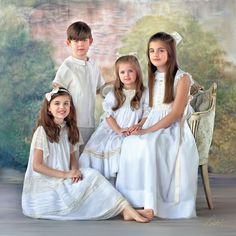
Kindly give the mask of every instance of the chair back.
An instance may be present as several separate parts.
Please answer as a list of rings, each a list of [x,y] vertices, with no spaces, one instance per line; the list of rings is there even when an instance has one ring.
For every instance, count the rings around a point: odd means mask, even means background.
[[[188,121],[197,145],[200,160],[199,161],[199,165],[202,165],[208,163],[208,157],[213,136],[214,123],[215,119],[216,97],[217,84],[213,83],[211,87],[207,90],[205,90],[201,87],[198,92],[193,95],[193,98],[190,103],[193,108],[195,112],[193,112]]]
[[[107,94],[111,91],[113,90],[114,85],[115,81],[111,81],[106,83],[105,83],[100,90],[100,94],[103,99],[104,99]]]

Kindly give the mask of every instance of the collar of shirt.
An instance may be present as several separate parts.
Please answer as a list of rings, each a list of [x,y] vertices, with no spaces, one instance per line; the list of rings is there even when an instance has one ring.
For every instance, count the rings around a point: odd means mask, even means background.
[[[75,58],[76,57],[71,56],[71,59],[78,64],[81,65],[85,66],[87,64],[85,63],[89,61],[89,57],[87,61]]]

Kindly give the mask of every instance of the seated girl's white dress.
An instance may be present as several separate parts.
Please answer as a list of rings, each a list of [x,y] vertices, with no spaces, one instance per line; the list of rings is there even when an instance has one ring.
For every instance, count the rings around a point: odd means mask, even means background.
[[[71,179],[64,179],[49,177],[36,172],[32,170],[33,154],[35,149],[39,149],[43,151],[43,162],[51,168],[63,171],[69,171],[70,161],[70,153],[78,149],[78,146],[72,146],[68,141],[67,128],[62,126],[59,143],[50,143],[47,137],[44,128],[41,126],[38,127],[33,136],[28,165],[23,186],[22,203],[23,213],[27,216],[35,218],[39,218],[59,220],[83,220],[94,219],[94,220],[110,218],[119,214],[128,204],[127,202],[111,185],[100,173],[95,170],[87,168],[85,169],[81,169],[83,176],[83,180],[76,183],[72,183]]]
[[[123,89],[126,99],[123,105],[118,110],[114,111],[112,109],[116,104],[116,99],[114,95],[113,91],[109,92],[105,98],[103,104],[103,108],[105,113],[102,121],[86,145],[82,154],[79,159],[79,165],[82,167],[89,167],[93,168],[97,170],[101,173],[108,179],[115,177],[118,171],[119,167],[119,161],[121,146],[124,136],[113,131],[106,121],[106,117],[112,116],[116,121],[119,127],[123,128],[127,128],[133,125],[138,123],[142,118],[148,114],[148,97],[147,90],[145,90],[141,99],[139,109],[131,109],[130,103],[135,94],[135,90],[127,90]]]
[[[188,125],[186,117],[187,113],[190,109],[188,104],[182,119],[177,121],[168,127],[155,132],[139,136],[132,135],[125,138],[123,142],[120,158],[120,165],[116,183],[116,187],[127,199],[133,206],[137,207],[152,208],[156,216],[163,218],[188,218],[196,216],[195,203],[197,188],[197,181],[198,163],[199,159],[197,149],[193,135]],[[143,127],[144,129],[153,125],[167,115],[172,110],[172,104],[164,104],[163,101],[165,86],[165,80],[164,73],[157,72],[155,76],[154,95],[154,105]],[[178,70],[175,77],[174,88],[174,96],[175,96],[177,84],[185,72]]]

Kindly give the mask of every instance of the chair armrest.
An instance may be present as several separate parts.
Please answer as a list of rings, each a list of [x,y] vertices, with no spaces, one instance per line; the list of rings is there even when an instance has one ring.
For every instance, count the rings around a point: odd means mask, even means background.
[[[192,132],[195,139],[199,154],[200,161],[199,165],[206,164],[208,161],[208,157],[213,135],[214,124],[215,116],[216,97],[214,93],[212,96],[211,107],[206,111],[198,112],[194,112],[188,120],[190,128]]]

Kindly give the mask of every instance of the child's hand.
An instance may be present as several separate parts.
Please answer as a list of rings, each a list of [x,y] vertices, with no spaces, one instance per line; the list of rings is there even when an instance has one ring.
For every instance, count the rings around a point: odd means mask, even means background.
[[[147,129],[137,129],[139,130],[135,130],[130,134],[133,135],[143,135],[147,133],[146,130]]]
[[[131,133],[130,134],[134,131],[136,131],[142,129],[142,126],[138,124],[132,126],[127,130]]]
[[[132,133],[130,132],[126,130],[127,131],[123,131],[122,134],[126,137],[130,135]]]
[[[128,128],[120,128],[118,134],[126,136],[128,136],[130,133]]]
[[[68,178],[72,179],[73,184],[74,183],[76,183],[81,180],[82,180],[82,174],[79,170],[75,169],[72,170],[71,169],[68,173],[67,171],[66,178]]]

